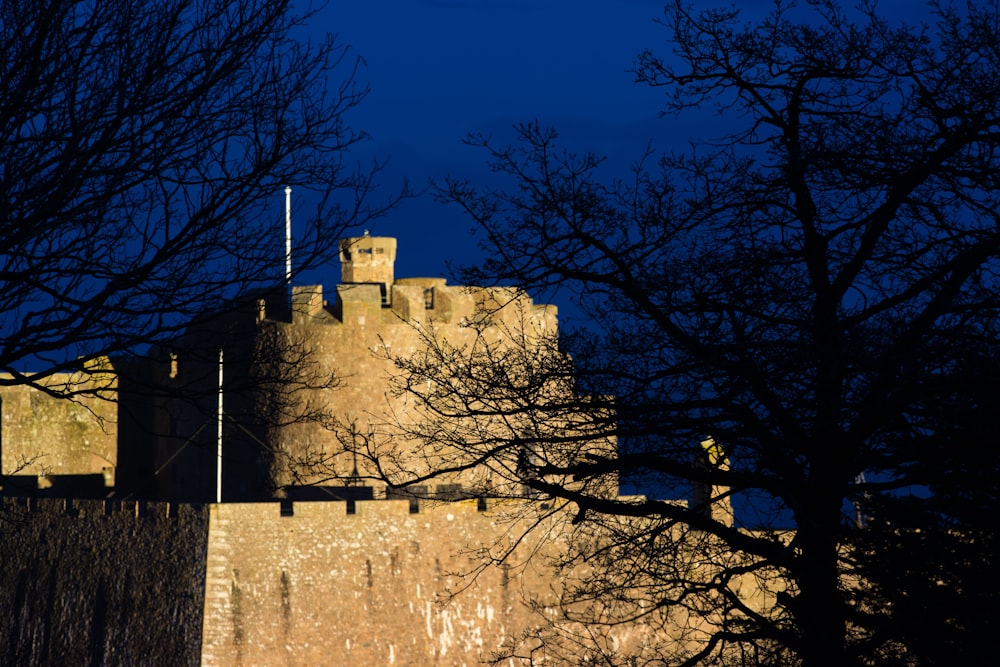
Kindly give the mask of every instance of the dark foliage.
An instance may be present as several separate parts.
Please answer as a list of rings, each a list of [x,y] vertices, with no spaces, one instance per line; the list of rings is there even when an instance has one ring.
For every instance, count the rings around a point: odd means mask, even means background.
[[[729,132],[684,154],[644,156],[627,179],[606,181],[599,156],[560,150],[554,132],[528,123],[512,147],[472,137],[510,187],[490,191],[456,179],[441,186],[440,198],[463,207],[482,232],[490,260],[466,277],[480,284],[515,284],[540,294],[556,288],[586,317],[586,325],[555,344],[524,339],[521,357],[483,354],[483,348],[458,350],[432,341],[432,353],[400,364],[415,379],[404,387],[444,423],[462,417],[488,427],[424,430],[428,442],[449,441],[460,454],[452,468],[483,464],[522,482],[531,493],[578,507],[577,524],[603,528],[612,545],[567,556],[566,564],[603,565],[576,589],[570,606],[600,600],[621,611],[672,609],[702,620],[707,633],[662,646],[650,663],[946,664],[951,650],[975,663],[983,630],[996,623],[992,520],[999,469],[989,419],[997,388],[979,368],[995,368],[1000,260],[1000,17],[993,8],[973,5],[960,11],[934,5],[929,26],[892,25],[872,7],[844,11],[837,2],[816,1],[797,9],[780,6],[759,22],[744,25],[735,9],[694,11],[672,2],[662,21],[673,37],[673,56],[643,53],[634,68],[639,81],[665,89],[668,113],[718,112]],[[733,527],[718,519],[703,505],[609,498],[602,490],[618,474],[672,492],[692,484],[752,499]],[[710,540],[697,552],[719,575],[702,581],[678,565],[677,532]],[[579,390],[592,398],[573,409],[595,419],[571,426],[565,370],[549,372],[564,352],[571,356]],[[741,604],[734,582],[753,575],[774,595],[763,612]],[[616,436],[620,455],[585,454],[585,442]],[[701,442],[710,435],[726,454],[701,464]],[[575,620],[608,625],[606,612]]]

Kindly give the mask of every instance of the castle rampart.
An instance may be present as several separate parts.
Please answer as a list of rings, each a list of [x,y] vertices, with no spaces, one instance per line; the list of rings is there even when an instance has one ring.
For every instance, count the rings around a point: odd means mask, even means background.
[[[226,503],[218,505],[7,497],[3,503],[4,535],[0,548],[5,565],[0,588],[0,663],[21,665],[66,664],[136,665],[146,664],[238,666],[353,664],[357,665],[478,666],[505,643],[520,637],[541,622],[526,601],[528,595],[551,594],[559,585],[545,565],[546,546],[539,554],[532,536],[502,565],[490,565],[471,575],[482,562],[477,550],[505,541],[504,515],[473,500],[452,503],[391,501]],[[503,511],[545,512],[545,505],[508,505]]]
[[[293,504],[291,515],[283,515],[275,503],[212,505],[209,543],[203,665],[246,665],[250,655],[254,664],[478,665],[508,640],[529,627],[533,617],[520,598],[527,574],[509,575],[516,563],[486,570],[474,579],[465,580],[459,575],[472,569],[469,550],[490,543],[503,533],[495,518],[477,510],[476,500],[447,504],[425,504],[414,514],[408,501],[372,501],[355,503],[352,514],[343,502],[306,502]],[[449,601],[446,594],[469,586],[462,594]]]

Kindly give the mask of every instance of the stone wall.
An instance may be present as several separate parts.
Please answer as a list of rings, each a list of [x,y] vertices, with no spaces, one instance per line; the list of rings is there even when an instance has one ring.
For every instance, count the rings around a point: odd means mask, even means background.
[[[343,502],[234,503],[205,506],[182,504],[5,497],[0,514],[2,571],[0,575],[0,664],[284,666],[340,665],[479,666],[506,642],[521,637],[540,620],[526,602],[527,596],[545,596],[557,583],[534,550],[533,536],[506,563],[471,574],[481,562],[475,549],[508,540],[500,513],[483,511],[476,499],[446,504],[423,502],[417,507],[407,500]]]
[[[200,506],[114,501],[71,501],[43,498],[3,498],[0,518],[0,664],[23,667],[34,665],[170,665],[180,667],[199,664],[208,520],[208,511]]]
[[[558,603],[564,586],[591,582],[588,566],[556,576],[547,559],[571,549],[572,514],[550,511],[547,503],[505,503],[487,509],[476,499],[448,503],[402,500],[236,503],[212,505],[6,498],[0,513],[0,558],[0,665],[177,665],[286,667],[345,664],[456,667],[482,665],[507,645],[518,645],[522,655],[563,665],[578,648],[557,640],[543,649],[537,638],[564,618]],[[647,652],[665,642],[703,641],[702,633],[682,616],[586,628],[586,643],[612,653]],[[735,581],[733,587],[752,607],[765,608],[767,601],[755,581]],[[512,552],[501,564],[484,561],[482,548]],[[584,598],[581,609],[596,619],[603,613]],[[505,660],[504,665],[530,664],[526,660]],[[704,557],[701,549],[693,549],[692,558]]]
[[[339,285],[335,308],[311,314],[296,310],[291,323],[273,320],[260,323],[258,339],[275,341],[265,347],[278,350],[294,350],[302,352],[301,376],[290,378],[284,404],[276,410],[281,416],[272,420],[282,426],[270,429],[266,439],[275,456],[270,473],[272,484],[279,488],[297,484],[342,483],[351,476],[356,464],[362,477],[378,480],[380,474],[363,459],[378,455],[386,473],[397,482],[454,465],[455,453],[446,449],[435,453],[402,432],[400,424],[421,423],[428,419],[411,396],[397,394],[391,378],[401,379],[392,357],[407,358],[427,350],[429,336],[457,349],[476,346],[478,330],[466,323],[479,319],[493,322],[484,335],[490,344],[516,346],[512,340],[523,331],[532,334],[528,338],[555,335],[557,324],[555,307],[536,304],[526,295],[510,288],[471,288],[446,285],[443,279],[414,278],[401,280],[391,286],[391,307],[384,307],[375,285]],[[436,484],[462,484],[468,489],[488,487],[485,468],[437,475]],[[321,301],[322,287],[312,286],[294,288]],[[337,387],[323,387],[323,378],[337,377]],[[365,455],[355,458],[348,450],[355,446]],[[379,496],[382,484],[372,481]],[[287,416],[301,414],[307,417],[293,420]],[[406,473],[393,470],[397,463]]]
[[[515,557],[502,566],[488,566],[476,578],[468,575],[478,561],[471,548],[507,539],[498,516],[479,510],[475,500],[444,504],[424,504],[413,514],[409,501],[357,501],[352,515],[343,501],[212,505],[204,627],[204,666],[274,665],[291,666],[332,665],[469,666],[482,664],[506,640],[520,636],[539,621],[522,599],[526,591],[543,594],[557,584],[538,558],[526,564]]]
[[[43,489],[53,484],[76,482],[76,488],[67,487],[65,495],[94,495],[93,487],[113,487],[117,463],[117,425],[116,378],[110,370],[106,372],[71,374],[57,374],[40,381],[55,391],[94,391],[97,395],[79,395],[72,399],[54,397],[40,389],[24,385],[0,386],[0,484],[7,494],[32,492],[37,486]],[[1,477],[14,474],[18,477],[4,481]],[[81,483],[88,487],[81,492]]]

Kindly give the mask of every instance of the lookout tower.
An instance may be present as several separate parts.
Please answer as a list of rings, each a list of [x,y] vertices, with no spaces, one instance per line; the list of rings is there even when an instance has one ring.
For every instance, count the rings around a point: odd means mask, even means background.
[[[366,236],[346,238],[340,241],[340,256],[342,271],[341,284],[380,284],[383,298],[389,293],[394,280],[394,262],[396,254],[396,238]]]

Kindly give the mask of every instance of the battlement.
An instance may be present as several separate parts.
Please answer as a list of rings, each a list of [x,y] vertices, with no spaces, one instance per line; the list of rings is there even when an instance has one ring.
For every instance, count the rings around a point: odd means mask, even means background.
[[[92,499],[62,498],[28,495],[24,496],[3,496],[0,500],[0,512],[7,518],[32,515],[74,517],[87,521],[99,517],[130,520],[159,519],[181,520],[204,514],[206,505],[202,504],[167,501],[152,501],[133,499]]]
[[[335,300],[332,305],[325,297],[322,285],[293,286],[292,291],[292,323],[301,325],[334,324],[375,327],[422,324],[431,321],[440,326],[485,323],[499,324],[511,331],[527,329],[534,333],[556,331],[558,308],[550,304],[536,304],[523,292],[510,288],[457,287],[448,285],[444,278],[404,278],[390,284],[376,283],[346,283],[335,286]]]
[[[288,500],[257,502],[210,504],[209,508],[214,515],[234,521],[245,521],[249,525],[278,518],[283,520],[293,518],[300,521],[335,520],[341,517],[352,517],[348,521],[359,522],[393,520],[452,520],[457,516],[468,518],[475,516],[488,516],[500,506],[481,499],[471,498],[462,500],[448,501],[414,498],[392,498],[388,499],[354,500],[314,500],[296,501]],[[515,505],[538,504],[533,501],[504,501],[503,505],[508,511]]]
[[[348,516],[358,521],[390,519],[399,519],[420,515],[414,518],[438,518],[457,515],[482,515],[497,506],[482,499],[473,498],[446,501],[419,497],[360,500],[277,500],[271,501],[215,504],[127,499],[91,499],[59,498],[28,495],[0,497],[0,512],[7,517],[35,515],[76,517],[85,520],[101,517],[114,517],[126,519],[176,519],[204,514],[207,510],[222,515],[231,520],[247,521],[250,526],[260,520],[295,517],[302,521]],[[513,501],[504,501],[509,507]]]

